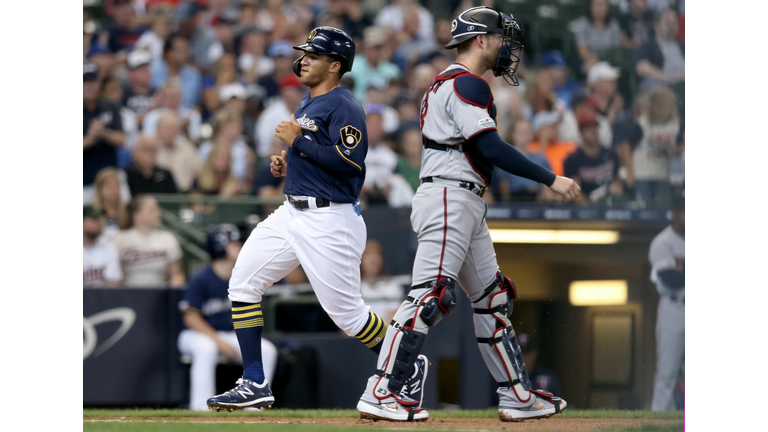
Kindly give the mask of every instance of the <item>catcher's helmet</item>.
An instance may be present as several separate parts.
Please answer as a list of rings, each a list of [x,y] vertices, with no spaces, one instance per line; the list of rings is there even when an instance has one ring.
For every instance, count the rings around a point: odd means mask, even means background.
[[[332,56],[341,62],[341,75],[351,70],[355,55],[356,47],[354,42],[350,36],[342,30],[333,27],[325,26],[315,28],[311,31],[305,43],[293,47],[294,49],[319,54],[324,54]],[[304,56],[293,62],[293,69],[296,75],[300,76],[301,67],[300,64]]]
[[[241,241],[240,230],[234,224],[221,224],[216,226],[213,230],[208,233],[207,238],[207,250],[212,260],[218,259],[226,257],[226,245],[233,241]]]
[[[469,8],[452,21],[452,39],[444,48],[449,49],[454,48],[463,42],[482,34],[495,33],[503,35],[503,42],[498,54],[493,71],[494,76],[503,76],[510,85],[518,85],[515,73],[522,53],[523,45],[519,40],[524,34],[524,28],[521,21],[513,15],[509,15],[484,6]]]

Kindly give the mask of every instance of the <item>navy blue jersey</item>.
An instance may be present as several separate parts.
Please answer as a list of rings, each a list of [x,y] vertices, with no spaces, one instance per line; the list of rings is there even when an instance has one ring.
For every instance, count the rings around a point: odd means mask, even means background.
[[[228,280],[221,279],[213,270],[211,266],[207,266],[195,275],[189,282],[184,296],[184,300],[180,303],[180,309],[184,310],[189,308],[193,308],[198,310],[206,321],[217,331],[231,331],[234,329],[232,321],[231,307],[231,303],[228,297]]]
[[[312,98],[307,94],[302,101],[295,115],[302,128],[303,136],[296,138],[291,149],[287,152],[287,171],[286,182],[283,190],[284,194],[317,197],[340,203],[351,203],[355,202],[362,188],[366,171],[364,162],[368,147],[365,112],[349,90],[339,87],[323,95]]]

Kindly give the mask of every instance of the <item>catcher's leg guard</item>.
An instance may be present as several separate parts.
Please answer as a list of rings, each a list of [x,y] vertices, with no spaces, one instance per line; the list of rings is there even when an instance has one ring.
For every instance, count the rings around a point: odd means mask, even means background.
[[[501,387],[508,387],[512,389],[519,402],[525,403],[530,400],[531,385],[518,341],[511,324],[512,301],[516,296],[516,289],[512,281],[498,271],[495,280],[488,287],[482,297],[473,303],[475,332],[481,353],[492,375]]]
[[[400,394],[404,383],[413,370],[414,365],[422,347],[429,327],[436,325],[443,317],[450,314],[455,307],[456,303],[454,288],[458,284],[448,277],[437,280],[414,286],[405,301],[398,310],[391,325],[398,330],[391,339],[386,338],[383,350],[390,349],[382,366],[377,370],[377,374],[380,378],[374,391],[377,398],[387,397],[389,393]]]

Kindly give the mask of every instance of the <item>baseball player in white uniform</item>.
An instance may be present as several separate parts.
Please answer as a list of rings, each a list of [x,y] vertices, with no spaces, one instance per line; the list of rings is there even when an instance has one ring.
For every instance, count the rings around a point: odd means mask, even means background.
[[[306,273],[320,304],[340,329],[359,340],[375,353],[380,351],[386,327],[384,320],[368,309],[360,294],[360,260],[365,247],[367,233],[357,198],[364,182],[366,170],[364,162],[368,146],[364,111],[350,91],[338,85],[340,77],[352,67],[355,51],[354,42],[345,32],[331,27],[318,27],[311,32],[305,44],[293,47],[305,54],[294,62],[294,71],[310,89],[294,115],[277,126],[275,135],[291,148],[280,156],[272,156],[271,170],[275,177],[286,176],[285,187],[286,202],[255,228],[245,243],[233,269],[228,291],[232,306],[232,318],[243,358],[244,374],[234,389],[209,399],[206,405],[217,410],[272,406],[274,399],[263,370],[261,347],[261,333],[264,322],[260,303],[265,290],[300,265]],[[412,365],[410,380],[422,388],[428,362],[424,359]],[[420,401],[421,390],[409,395]]]
[[[531,389],[521,351],[510,320],[516,287],[500,272],[485,218],[487,206],[482,197],[490,183],[494,166],[544,184],[571,201],[579,195],[580,188],[573,180],[557,176],[531,161],[500,138],[496,130],[495,109],[489,84],[479,77],[489,69],[512,85],[518,84],[514,74],[522,51],[523,25],[514,17],[483,6],[463,11],[452,23],[453,39],[445,48],[458,48],[458,60],[433,80],[423,97],[420,116],[424,148],[420,176],[422,183],[414,196],[411,221],[419,242],[413,270],[412,289],[388,328],[378,361],[376,374],[370,377],[357,407],[362,417],[398,421],[427,419],[414,403],[403,399],[399,394],[424,342],[428,330],[454,309],[459,289],[463,289],[473,304],[475,330],[480,350],[490,372],[499,384],[499,416],[502,421],[518,421],[552,416],[566,408],[566,402],[548,392]]]
[[[684,196],[678,196],[673,199],[672,224],[659,233],[652,241],[649,252],[649,260],[652,266],[651,279],[655,284],[660,296],[658,307],[656,331],[657,356],[655,380],[651,407],[653,411],[675,410],[674,390],[680,368],[685,352],[685,210]]]

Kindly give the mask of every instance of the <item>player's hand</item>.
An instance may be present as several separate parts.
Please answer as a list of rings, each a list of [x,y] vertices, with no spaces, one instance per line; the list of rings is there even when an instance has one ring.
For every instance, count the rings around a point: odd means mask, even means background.
[[[301,135],[301,128],[297,120],[293,114],[291,114],[291,120],[289,121],[285,120],[280,123],[275,130],[276,132],[276,137],[278,138],[289,147],[292,147],[293,142],[297,137]]]
[[[555,192],[565,197],[566,198],[566,202],[570,202],[576,199],[580,194],[581,187],[573,180],[567,177],[557,176],[556,179],[550,188]]]
[[[274,177],[282,177],[286,175],[287,171],[287,166],[286,157],[287,155],[284,149],[279,157],[275,155],[270,156],[272,161],[270,165],[271,172]]]

